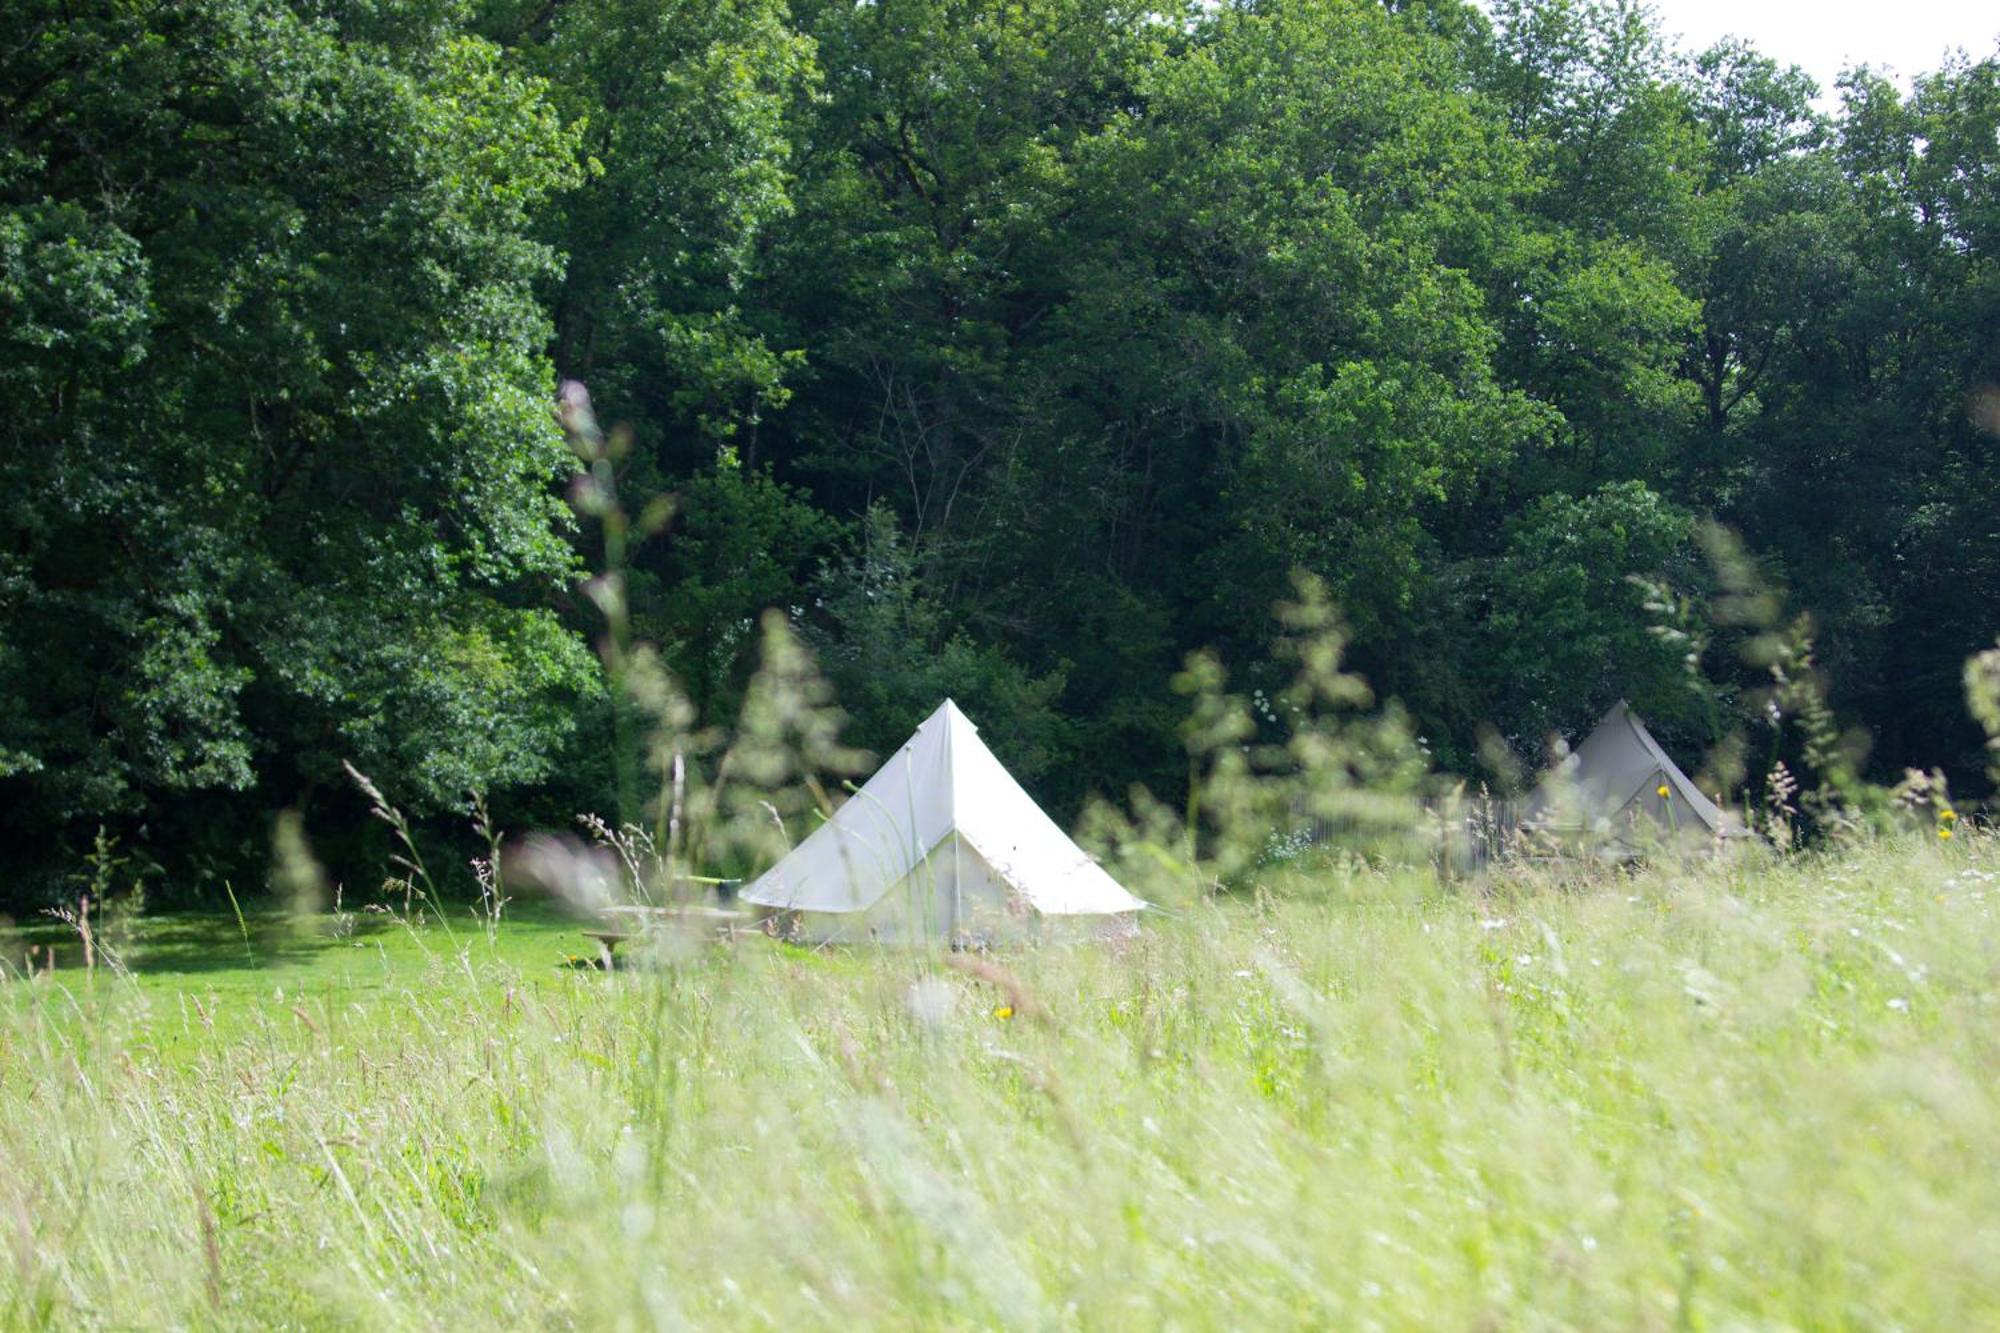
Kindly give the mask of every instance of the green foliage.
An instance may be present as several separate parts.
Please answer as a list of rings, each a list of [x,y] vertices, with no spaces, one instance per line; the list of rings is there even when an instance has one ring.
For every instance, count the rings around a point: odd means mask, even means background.
[[[1345,668],[1347,636],[1320,580],[1302,574],[1294,579],[1296,598],[1277,607],[1281,630],[1275,657],[1293,673],[1284,687],[1273,693],[1228,693],[1225,667],[1213,654],[1192,654],[1174,687],[1191,701],[1181,730],[1192,768],[1185,845],[1179,848],[1195,885],[1206,889],[1237,881],[1261,861],[1272,840],[1315,824],[1344,848],[1406,855],[1418,851],[1416,800],[1429,766],[1398,707],[1370,712],[1376,701],[1366,682]],[[1129,843],[1155,840],[1143,823],[1150,798],[1139,793],[1133,803],[1141,818],[1115,830],[1109,852],[1128,866],[1135,860]]]
[[[164,10],[30,6],[2,71],[15,128],[0,172],[0,292],[10,349],[0,383],[8,438],[0,459],[8,539],[0,592],[6,650],[0,669],[13,838],[60,856],[63,837],[113,814],[173,841],[193,791],[300,792],[354,754],[408,798],[433,808],[479,786],[545,774],[588,682],[583,659],[543,608],[570,562],[551,485],[567,464],[545,409],[547,324],[532,291],[556,258],[526,235],[536,210],[575,179],[572,142],[538,82],[513,74],[452,7],[394,5],[338,17],[249,0]]]
[[[1966,665],[1964,679],[1969,708],[1988,736],[1988,747],[1996,756],[1996,772],[2000,772],[2000,646],[1970,658]]]
[[[1053,705],[1064,684],[1060,673],[1033,677],[998,649],[980,645],[958,630],[924,581],[890,513],[877,506],[866,515],[857,549],[825,566],[816,582],[821,664],[852,721],[845,736],[880,756],[892,753],[945,698],[952,698],[982,727],[982,735],[1011,771],[1027,782],[1040,777],[1067,758],[1068,731]]]
[[[814,88],[813,44],[788,24],[784,5],[773,0],[616,0],[577,6],[491,6],[486,20],[525,67],[548,81],[551,101],[574,128],[587,179],[538,216],[538,232],[567,257],[548,302],[556,327],[553,355],[560,373],[589,382],[607,422],[624,422],[637,432],[649,469],[668,463],[675,471],[705,462],[690,439],[727,440],[787,400],[784,377],[798,356],[762,338],[741,298],[761,240],[791,209],[786,115]]]
[[[1345,616],[1344,652],[1453,771],[1472,775],[1488,727],[1527,752],[1624,696],[1687,747],[1739,731],[1727,711],[1771,690],[1770,660],[1746,662],[1688,547],[1696,522],[1733,527],[1809,622],[1816,704],[1872,735],[1828,724],[1856,784],[1938,764],[1962,790],[1987,764],[1957,681],[2000,619],[1995,403],[2000,401],[2000,61],[1955,59],[1903,90],[1861,69],[1827,115],[1802,72],[1736,41],[1683,55],[1637,0],[1294,0],[1214,6],[1056,0],[617,0],[575,7],[514,0],[195,0],[166,8],[26,0],[0,59],[0,865],[9,899],[51,891],[99,825],[175,864],[174,883],[252,882],[272,811],[342,801],[339,762],[356,761],[420,822],[485,791],[546,815],[584,805],[642,824],[637,724],[665,715],[728,722],[743,703],[766,610],[803,624],[869,747],[887,748],[949,694],[1060,812],[1143,785],[1171,808],[1188,792],[1174,676],[1194,654],[1261,663],[1271,605],[1295,570],[1320,579]],[[605,423],[582,482],[547,407],[558,376],[590,384]],[[1806,778],[1804,753],[1745,742],[1725,768]],[[1279,674],[1246,666],[1241,685],[1274,698]]]
[[[1786,261],[1805,299],[1760,388],[1761,408],[1731,460],[1745,480],[1732,512],[1756,546],[1780,556],[1788,582],[1815,616],[1836,700],[1859,703],[1894,763],[1943,763],[1958,773],[1977,772],[1979,739],[1951,688],[1964,657],[1986,642],[2000,611],[1989,520],[1996,501],[1991,441],[1968,406],[2000,373],[2000,287],[1993,278],[1996,123],[2000,123],[1999,62],[1945,68],[1921,81],[1909,97],[1865,72],[1848,81],[1835,143],[1811,165],[1785,169],[1810,187],[1779,242],[1803,257]]]
[[[1445,46],[1395,25],[1376,5],[1283,5],[1220,14],[1190,51],[1149,71],[1146,115],[1114,128],[1098,160],[1106,191],[1145,203],[1127,210],[1110,259],[1160,315],[1121,335],[1142,340],[1192,431],[1197,476],[1219,502],[1207,548],[1194,556],[1212,624],[1253,643],[1269,600],[1295,566],[1323,575],[1364,635],[1409,598],[1429,506],[1474,487],[1483,472],[1546,438],[1549,416],[1493,374],[1499,334],[1467,269],[1485,269],[1524,187],[1517,157],[1479,119]]]
[[[802,605],[805,588],[839,536],[841,527],[812,505],[801,490],[775,481],[768,471],[751,471],[728,458],[693,475],[674,495],[675,519],[662,537],[637,553],[634,587],[637,633],[660,644],[666,661],[687,690],[699,714],[721,723],[731,719],[760,612],[773,607],[794,610]]]
[[[1545,496],[1516,520],[1503,553],[1492,567],[1484,659],[1493,681],[1494,721],[1526,753],[1537,754],[1548,735],[1579,737],[1613,704],[1624,698],[1647,719],[1668,725],[1704,719],[1706,701],[1680,645],[1660,633],[1647,603],[1648,584],[1663,584],[1685,590],[1702,574],[1692,518],[1636,481],[1606,485],[1581,498]]]

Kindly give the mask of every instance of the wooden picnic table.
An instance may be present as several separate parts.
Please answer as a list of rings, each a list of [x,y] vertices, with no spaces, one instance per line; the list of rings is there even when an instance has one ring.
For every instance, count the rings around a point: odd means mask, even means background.
[[[618,905],[602,909],[601,914],[609,919],[606,925],[581,932],[597,943],[605,970],[612,968],[616,948],[625,941],[677,925],[694,928],[707,927],[718,941],[731,942],[754,924],[753,914],[741,910],[700,905],[658,906],[642,905]]]

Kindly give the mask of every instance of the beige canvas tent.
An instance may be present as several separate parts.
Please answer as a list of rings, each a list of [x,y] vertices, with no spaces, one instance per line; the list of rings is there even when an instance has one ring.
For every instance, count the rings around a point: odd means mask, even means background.
[[[1084,853],[1032,800],[981,741],[973,724],[947,699],[860,790],[777,864],[742,890],[740,900],[785,915],[786,928],[814,941],[929,943],[989,942],[1034,933],[1050,919],[1082,920],[1127,917],[1144,906]]]
[[[1545,778],[1523,810],[1521,825],[1525,831],[1557,835],[1585,835],[1627,848],[1669,838],[1735,838],[1746,834],[1739,818],[1715,805],[1665,752],[1623,700],[1613,707],[1590,736]]]

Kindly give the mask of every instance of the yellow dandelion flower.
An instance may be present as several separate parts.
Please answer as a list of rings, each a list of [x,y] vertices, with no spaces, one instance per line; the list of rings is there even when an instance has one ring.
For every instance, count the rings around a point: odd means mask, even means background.
[[[1959,817],[1957,812],[1949,807],[1946,807],[1940,811],[1938,818],[1947,822],[1955,822]]]
[[[994,1008],[992,1012],[995,1018],[1003,1021],[1011,1019],[1014,1015],[1014,1009],[1008,1005],[1002,1005]]]
[[[1940,839],[1948,840],[1953,836],[1951,828],[1945,827],[1941,827],[1938,831],[1938,835]]]
[[[1669,798],[1671,794],[1669,786],[1663,783],[1657,787],[1657,795],[1663,798]]]

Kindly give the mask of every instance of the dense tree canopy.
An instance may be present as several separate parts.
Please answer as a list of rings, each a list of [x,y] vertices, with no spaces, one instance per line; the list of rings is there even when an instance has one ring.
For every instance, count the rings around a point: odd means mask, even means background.
[[[555,485],[567,455],[550,419],[549,323],[534,290],[561,262],[533,233],[539,209],[580,180],[575,139],[544,91],[447,5],[104,4],[29,4],[5,56],[6,141],[0,163],[0,382],[7,436],[0,471],[6,514],[0,744],[9,774],[8,841],[41,849],[49,835],[112,818],[171,841],[262,832],[228,809],[295,801],[352,757],[414,803],[437,806],[474,788],[544,779],[593,683],[588,656],[551,604],[574,562]]]
[[[624,430],[624,491],[673,496],[625,575],[633,622],[711,719],[739,706],[762,611],[792,615],[844,696],[859,742],[884,748],[949,691],[975,710],[991,743],[1053,804],[1186,780],[1170,678],[1187,652],[1212,647],[1255,680],[1290,572],[1316,573],[1344,607],[1358,667],[1405,706],[1443,764],[1482,778],[1479,737],[1498,733],[1522,758],[1626,696],[1673,742],[1697,750],[1724,729],[1746,668],[1712,646],[1700,527],[1720,520],[1814,619],[1836,710],[1873,732],[1877,768],[1936,763],[1966,782],[1984,774],[1959,675],[2000,621],[2000,59],[1952,60],[1905,92],[1864,68],[1844,79],[1831,114],[1780,51],[1674,52],[1633,0],[1276,0],[1179,8],[1094,0],[549,0],[26,0],[0,53],[0,550],[0,901],[44,895],[101,826],[135,840],[185,883],[256,872],[272,811],[330,800],[349,759],[415,812],[448,813],[475,794],[604,807],[606,697],[575,585],[603,555],[564,502],[572,461],[551,412],[558,376],[588,382],[601,419]]]

